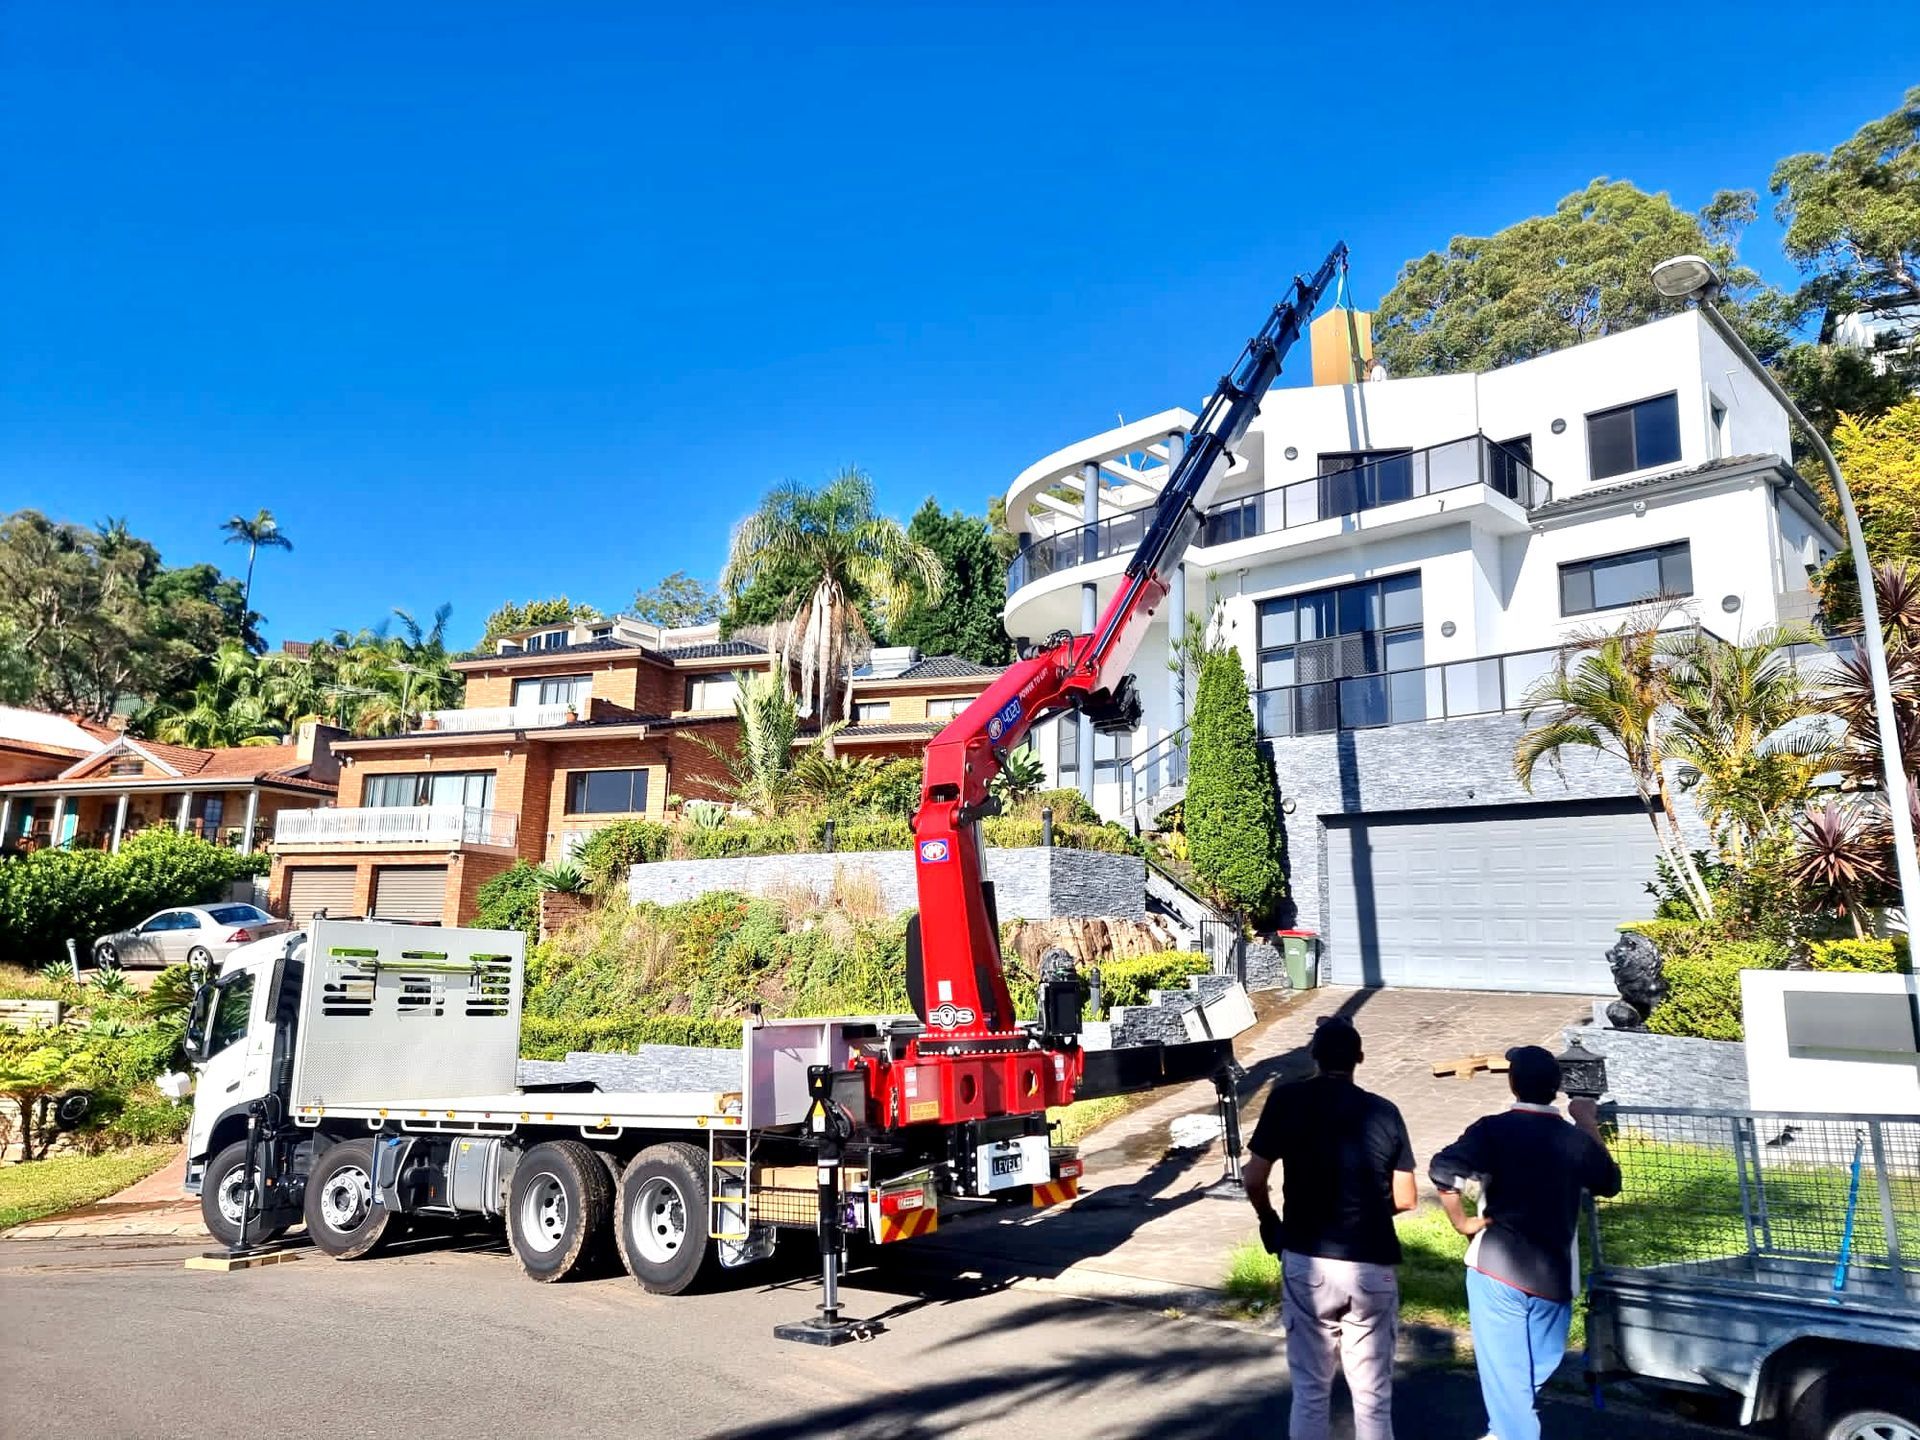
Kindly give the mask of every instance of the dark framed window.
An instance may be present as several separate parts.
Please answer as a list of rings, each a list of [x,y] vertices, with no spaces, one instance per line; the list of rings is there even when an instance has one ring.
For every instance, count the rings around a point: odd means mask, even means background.
[[[1200,544],[1208,546],[1224,544],[1262,534],[1261,515],[1261,497],[1257,494],[1221,502],[1208,511],[1203,518]]]
[[[1408,573],[1263,602],[1259,608],[1259,717],[1261,732],[1268,735],[1322,733],[1338,728],[1362,728],[1424,717],[1424,634],[1419,572]]]
[[[1077,778],[1079,766],[1079,730],[1078,717],[1070,714],[1056,721],[1057,733],[1057,776],[1063,784],[1071,778]]]
[[[1564,617],[1641,603],[1659,596],[1690,596],[1693,592],[1689,541],[1677,542],[1560,565],[1561,610]]]
[[[1588,444],[1591,479],[1598,480],[1680,460],[1681,452],[1677,394],[1671,393],[1587,415]]]
[[[1353,513],[1413,498],[1413,470],[1411,452],[1403,448],[1344,452],[1322,452],[1317,456],[1321,490],[1319,515],[1323,518]]]
[[[640,813],[646,810],[648,773],[646,769],[574,771],[568,777],[566,810],[570,814],[613,813]]]

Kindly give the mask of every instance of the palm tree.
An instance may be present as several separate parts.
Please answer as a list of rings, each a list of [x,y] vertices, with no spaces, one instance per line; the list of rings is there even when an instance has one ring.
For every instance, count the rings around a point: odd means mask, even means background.
[[[796,770],[815,770],[817,757],[841,724],[827,725],[797,763],[793,751],[798,726],[795,702],[778,679],[766,671],[742,676],[734,703],[739,725],[738,747],[730,753],[705,735],[690,737],[724,764],[730,777],[718,786],[732,802],[767,820],[780,817],[802,790]]]
[[[221,645],[208,678],[199,682],[185,700],[156,715],[151,722],[154,737],[168,743],[203,748],[274,744],[290,730],[264,685],[263,662],[235,641]]]
[[[251,587],[256,556],[260,548],[293,550],[292,542],[281,530],[271,512],[263,507],[251,521],[237,513],[219,527],[227,533],[227,543],[246,543],[249,548],[246,577],[243,592],[243,612],[250,611]]]
[[[854,656],[861,644],[871,640],[857,606],[862,599],[874,603],[884,620],[898,615],[917,596],[927,605],[940,603],[946,582],[941,562],[930,548],[910,538],[898,522],[877,513],[873,483],[865,473],[850,466],[817,491],[789,482],[773,489],[735,531],[721,584],[734,597],[757,580],[797,577],[791,616],[774,627],[775,668],[784,686],[790,686],[798,669],[797,714],[843,717],[849,709]]]
[[[1666,711],[1672,696],[1669,663],[1678,642],[1661,632],[1662,621],[1674,611],[1670,604],[1657,603],[1632,616],[1616,630],[1577,635],[1568,640],[1554,666],[1524,697],[1523,724],[1544,712],[1544,719],[1517,740],[1514,761],[1516,777],[1529,792],[1537,766],[1544,760],[1557,766],[1565,748],[1586,748],[1612,755],[1626,765],[1636,790],[1647,810],[1663,855],[1681,880],[1699,917],[1712,917],[1713,901],[1684,840],[1666,770]]]
[[[1789,646],[1820,643],[1819,632],[1808,625],[1785,624],[1764,629],[1747,642],[1730,642],[1700,631],[1679,642],[1667,670],[1671,714],[1666,753],[1695,771],[1690,790],[1730,861],[1739,866],[1750,845],[1785,821],[1804,798],[1812,778],[1833,756],[1836,739],[1824,724],[1812,720],[1820,707],[1794,666]]]

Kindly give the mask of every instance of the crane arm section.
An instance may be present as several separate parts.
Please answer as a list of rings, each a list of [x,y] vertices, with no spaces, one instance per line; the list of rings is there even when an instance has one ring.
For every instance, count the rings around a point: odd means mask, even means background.
[[[914,817],[916,871],[920,904],[915,945],[910,941],[909,986],[919,1018],[941,1039],[984,1042],[1011,1034],[1017,1025],[1004,975],[991,890],[986,884],[979,821],[997,809],[989,790],[1009,754],[1037,724],[1067,709],[1080,710],[1101,723],[1129,728],[1138,717],[1138,701],[1127,669],[1231,462],[1231,448],[1242,438],[1324,291],[1347,258],[1346,246],[1338,244],[1312,277],[1299,277],[1215,389],[1192,429],[1113,596],[1090,635],[1063,636],[1017,662],[928,745],[921,803]]]

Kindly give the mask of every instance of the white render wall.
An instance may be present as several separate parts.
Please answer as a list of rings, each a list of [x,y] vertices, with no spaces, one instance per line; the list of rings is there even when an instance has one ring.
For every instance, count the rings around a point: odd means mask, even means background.
[[[1560,615],[1559,565],[1681,539],[1691,544],[1694,618],[1729,638],[1747,635],[1777,619],[1779,592],[1805,590],[1807,569],[1836,550],[1838,538],[1810,505],[1760,467],[1663,492],[1653,486],[1568,513],[1531,514],[1504,497],[1475,486],[1189,552],[1185,567],[1189,611],[1205,616],[1216,598],[1229,640],[1240,649],[1251,687],[1258,685],[1257,609],[1260,600],[1413,570],[1421,573],[1426,664],[1551,648],[1576,631],[1617,620],[1617,610],[1572,617]],[[1272,391],[1214,503],[1315,476],[1321,452],[1436,445],[1480,432],[1496,442],[1530,435],[1536,470],[1552,484],[1554,501],[1738,455],[1788,455],[1788,419],[1742,362],[1690,311],[1614,336],[1488,373]],[[1587,415],[1672,391],[1678,400],[1681,454],[1676,463],[1593,482],[1589,477]],[[1111,598],[1125,555],[1058,572],[1021,588],[1006,607],[1008,633],[1036,638],[1078,623],[1080,586],[1095,581],[1101,606]],[[1145,708],[1131,748],[1137,757],[1170,733],[1172,708],[1164,615],[1157,617],[1134,664]],[[1111,452],[1112,432],[1063,449],[1023,474],[1009,493],[1009,513],[1016,516],[1049,483],[1079,484],[1079,463]],[[1094,803],[1107,815],[1119,814],[1120,788],[1103,783]],[[1060,514],[1030,522],[1037,533],[1071,528],[1074,518]],[[1053,745],[1038,746],[1055,780]],[[1151,502],[1136,484],[1129,509]],[[1101,513],[1119,512],[1108,491]]]

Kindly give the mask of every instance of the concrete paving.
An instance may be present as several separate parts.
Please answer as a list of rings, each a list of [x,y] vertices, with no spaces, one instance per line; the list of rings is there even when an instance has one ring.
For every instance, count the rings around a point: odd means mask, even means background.
[[[997,1212],[953,1225],[918,1245],[992,1258],[1001,1266],[1077,1292],[1193,1307],[1222,1283],[1230,1251],[1256,1231],[1246,1202],[1208,1193],[1224,1174],[1224,1155],[1217,1139],[1184,1147],[1174,1142],[1183,1131],[1206,1131],[1216,1108],[1212,1084],[1203,1082],[1170,1092],[1095,1132],[1081,1145],[1088,1175],[1075,1204],[1037,1213]],[[1529,1042],[1557,1046],[1560,1028],[1590,1011],[1591,1001],[1579,997],[1328,988],[1264,1003],[1265,1019],[1235,1045],[1248,1074],[1239,1091],[1243,1132],[1248,1139],[1275,1086],[1313,1073],[1305,1048],[1319,1016],[1345,1013],[1361,1031],[1366,1057],[1357,1080],[1399,1104],[1409,1127],[1424,1192],[1426,1162],[1475,1119],[1503,1108],[1510,1100],[1504,1077],[1482,1071],[1469,1079],[1433,1077],[1433,1063]]]

